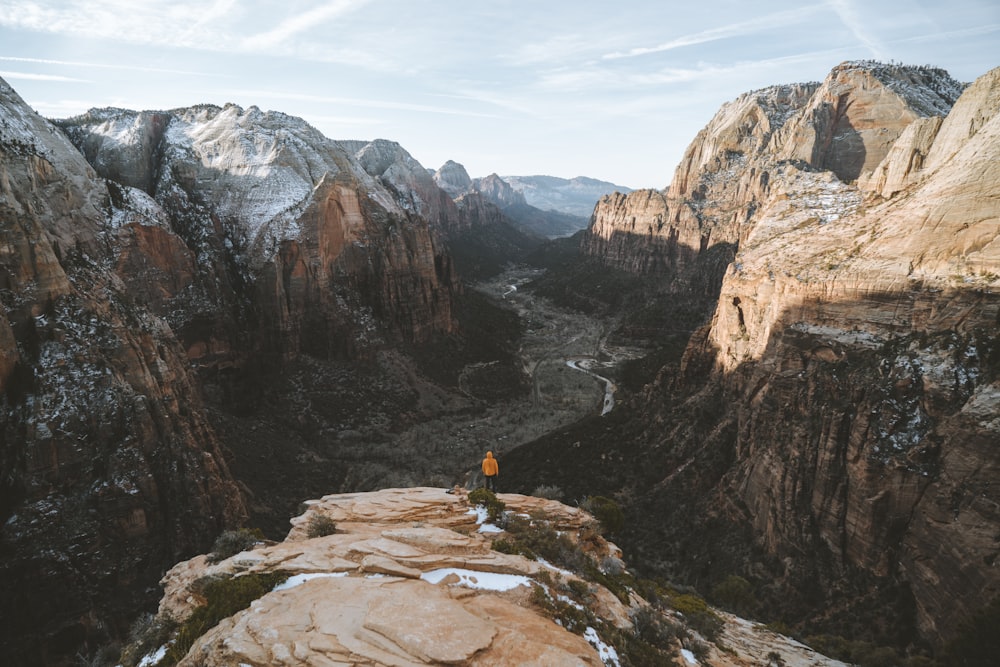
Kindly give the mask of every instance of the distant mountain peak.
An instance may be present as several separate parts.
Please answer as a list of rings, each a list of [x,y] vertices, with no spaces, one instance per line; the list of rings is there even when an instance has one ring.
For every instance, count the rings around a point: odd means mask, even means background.
[[[502,176],[503,180],[515,190],[523,194],[528,204],[540,209],[573,215],[589,219],[597,202],[604,196],[614,192],[631,193],[631,188],[584,176],[577,176],[571,179],[545,175],[532,175],[530,176]]]

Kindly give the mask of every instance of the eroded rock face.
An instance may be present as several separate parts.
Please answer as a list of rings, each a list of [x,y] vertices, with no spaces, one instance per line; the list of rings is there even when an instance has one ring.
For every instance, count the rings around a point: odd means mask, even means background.
[[[801,179],[784,201],[764,211],[726,278],[708,341],[720,367],[736,378],[744,407],[732,487],[744,501],[762,541],[775,551],[820,540],[843,565],[857,565],[877,575],[906,581],[915,596],[920,625],[931,637],[948,637],[965,618],[1000,593],[1000,579],[991,565],[997,545],[984,537],[1000,525],[989,483],[1000,471],[997,423],[983,412],[1000,413],[998,376],[991,360],[998,351],[997,324],[1000,319],[1000,246],[997,242],[1000,206],[982,195],[1000,183],[1000,116],[983,89],[998,89],[997,71],[985,75],[956,105],[961,120],[945,119],[937,137],[953,137],[950,126],[973,114],[983,121],[963,142],[941,149],[950,159],[932,163],[906,194],[829,220],[815,219],[802,203],[823,194],[850,208],[850,191],[839,185]],[[810,516],[812,527],[803,535],[800,517]],[[979,489],[976,500],[966,494],[969,488]],[[803,469],[793,462],[814,461]]]
[[[121,635],[164,566],[205,547],[225,527],[240,523],[246,515],[241,493],[228,472],[201,402],[201,379],[248,367],[275,370],[304,352],[323,358],[361,357],[390,342],[423,340],[452,330],[453,268],[425,219],[399,205],[390,191],[362,168],[353,155],[300,120],[251,108],[203,106],[166,112],[96,110],[56,127],[33,114],[5,83],[0,89],[0,205],[2,209],[0,276],[5,309],[0,319],[0,387],[3,393],[0,504],[4,545],[3,559],[5,655],[54,665],[94,642]],[[94,162],[91,166],[67,136]]]
[[[402,202],[365,168],[370,169],[388,182],[421,185],[440,194],[429,175],[397,145],[383,141],[364,146],[357,157],[304,122],[284,114],[231,105],[221,108],[207,105],[163,113],[97,110],[60,124],[105,178],[127,175],[122,183],[143,188],[153,197],[169,227],[196,261],[194,274],[170,277],[144,272],[135,288],[150,294],[199,366],[219,368],[243,365],[252,357],[274,366],[305,351],[322,357],[356,356],[388,341],[422,341],[433,332],[452,331],[451,296],[454,278],[449,262],[425,220],[444,215],[432,206],[420,205],[413,189],[410,202]],[[189,266],[183,250],[167,240],[153,241],[150,233],[132,231],[130,242],[145,242],[155,264]]]
[[[440,188],[449,194],[453,199],[470,191],[472,187],[472,180],[464,166],[449,159],[445,164],[434,173],[434,179]]]
[[[942,70],[883,65],[870,62],[847,62],[834,69],[823,83],[776,86],[748,93],[723,106],[689,146],[666,192],[639,191],[625,195],[612,195],[599,202],[581,250],[611,266],[635,273],[662,276],[684,292],[701,287],[708,293],[716,293],[726,266],[760,218],[760,212],[785,193],[775,193],[776,180],[795,171],[831,170],[841,182],[851,182],[876,170],[902,133],[915,121],[946,114],[963,89]],[[912,135],[909,141],[919,144],[920,138]]]
[[[626,604],[602,586],[548,563],[492,550],[491,542],[508,534],[482,522],[461,490],[417,488],[329,496],[309,503],[284,542],[259,546],[212,565],[202,555],[173,567],[163,579],[165,592],[159,611],[183,620],[201,603],[199,581],[282,571],[292,577],[197,639],[179,665],[226,665],[238,663],[280,665],[354,664],[393,665],[434,664],[477,665],[602,665],[614,646],[608,643],[616,630],[631,634],[635,614],[659,614],[634,593]],[[780,654],[787,665],[842,665],[726,614],[723,632],[726,645],[738,650],[708,650],[706,664],[720,667],[757,665],[770,653]],[[589,514],[553,501],[512,494],[499,495],[509,511],[560,531],[598,561],[620,557],[618,549],[593,533]],[[547,616],[536,600],[548,596],[565,601],[582,615],[591,614],[599,628],[570,631]],[[337,533],[309,538],[309,525],[318,516],[336,521]],[[586,596],[571,592],[587,589]]]
[[[120,189],[112,192],[58,130],[32,112],[10,87],[0,80],[0,277],[4,314],[0,321],[0,519],[3,523],[0,575],[5,593],[0,604],[6,660],[56,664],[85,641],[106,637],[107,625],[135,614],[136,599],[170,561],[204,548],[223,526],[240,521],[246,511],[202,411],[197,385],[193,382],[183,350],[169,326],[140,304],[114,269],[135,264],[135,255],[154,247],[185,258],[185,250],[158,224],[148,196],[139,193],[127,207]],[[123,244],[123,253],[116,255],[117,223],[132,214],[150,225]],[[166,291],[184,288],[184,261],[164,286]],[[171,267],[152,267],[147,271],[171,273]]]
[[[923,639],[941,643],[1000,592],[995,560],[1000,501],[991,481],[1000,471],[997,448],[1000,381],[996,365],[1000,316],[1000,207],[991,193],[1000,181],[1000,123],[996,106],[997,69],[969,87],[946,118],[915,120],[887,150],[869,185],[875,197],[840,179],[835,171],[804,170],[789,162],[772,166],[769,190],[725,275],[712,323],[692,339],[674,386],[687,401],[683,410],[714,412],[708,426],[672,426],[668,458],[690,461],[651,495],[668,498],[667,487],[705,484],[704,492],[724,501],[695,513],[739,530],[749,528],[752,541],[776,559],[774,581],[788,581],[788,603],[795,606],[795,592],[809,586],[828,599],[817,612],[831,620],[840,605],[872,608],[872,597],[894,590],[893,622],[873,630],[886,638],[912,622]],[[725,547],[714,554],[715,558],[749,558]]]

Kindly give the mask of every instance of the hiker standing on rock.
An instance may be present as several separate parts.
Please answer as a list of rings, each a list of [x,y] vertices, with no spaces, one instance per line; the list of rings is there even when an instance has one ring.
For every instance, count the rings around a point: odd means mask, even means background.
[[[493,458],[493,451],[488,451],[485,458],[482,463],[482,471],[485,477],[485,488],[496,493],[496,480],[498,475],[499,469],[497,460]]]

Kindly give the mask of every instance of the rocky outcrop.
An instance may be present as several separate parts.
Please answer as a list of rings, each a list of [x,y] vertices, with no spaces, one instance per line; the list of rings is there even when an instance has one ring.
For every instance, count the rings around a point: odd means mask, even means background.
[[[60,131],[33,113],[6,83],[0,82],[0,295],[5,309],[0,321],[0,514],[2,534],[0,623],[4,624],[3,653],[10,662],[57,664],[84,642],[106,638],[112,625],[134,614],[141,595],[169,562],[204,548],[223,526],[239,522],[246,511],[201,408],[199,389],[191,377],[185,353],[170,327],[140,303],[115,268],[135,266],[135,253],[155,247],[184,259],[187,251],[160,224],[155,204],[139,191],[127,206],[119,189],[109,188]],[[116,251],[117,224],[127,219],[149,228],[133,236],[120,255]],[[183,288],[190,262],[180,261],[177,275],[164,282],[165,293]],[[142,182],[142,158],[129,161],[130,177]]]
[[[397,204],[406,210],[414,212],[442,230],[452,230],[460,227],[459,219],[451,196],[438,185],[434,176],[396,142],[379,139],[363,145],[356,150],[357,159],[366,172],[375,177],[395,194]]]
[[[502,493],[510,521],[525,524],[505,531],[484,521],[485,508],[471,508],[464,491],[417,488],[331,496],[309,503],[283,543],[261,545],[211,565],[203,555],[177,565],[164,578],[160,615],[184,621],[203,603],[204,584],[280,572],[289,579],[195,639],[179,665],[221,665],[236,664],[304,665],[354,663],[381,665],[442,664],[469,665],[614,665],[627,656],[629,636],[638,636],[632,618],[643,617],[642,628],[681,623],[680,616],[655,609],[633,591],[616,595],[600,583],[558,564],[497,551],[498,546],[530,531],[560,531],[566,553],[613,570],[620,567],[617,548],[594,533],[592,516],[554,501]],[[775,653],[790,665],[841,665],[786,639],[727,615],[722,632],[728,651],[706,648],[701,663],[720,667],[756,664]],[[309,531],[320,519],[335,522],[337,532],[323,536]],[[669,640],[656,648],[680,661],[678,640]],[[693,630],[679,631],[693,647]]]
[[[770,197],[772,139],[795,112],[803,107],[818,87],[814,85],[774,87],[746,94],[723,107],[690,145],[676,171],[673,182],[666,192],[644,190],[607,196],[599,202],[581,247],[584,253],[616,268],[636,273],[662,277],[668,285],[676,283],[678,293],[699,289],[707,295],[716,294],[723,272],[751,226],[760,205]]]
[[[483,178],[479,178],[474,181],[473,187],[485,197],[502,208],[505,208],[526,203],[523,194],[515,190],[505,181],[496,174],[491,174]]]
[[[762,542],[773,552],[822,544],[839,563],[906,582],[914,594],[920,628],[935,639],[951,636],[959,624],[1000,594],[1000,579],[991,565],[997,546],[988,538],[1000,524],[990,480],[1000,472],[1000,460],[991,444],[1000,434],[996,421],[984,415],[1000,413],[1000,381],[993,362],[998,349],[997,324],[1000,320],[1000,206],[982,195],[1000,184],[1000,119],[994,99],[1000,87],[1000,70],[993,70],[968,89],[936,133],[948,146],[931,145],[928,154],[947,154],[947,160],[928,161],[917,183],[892,198],[846,214],[853,193],[837,182],[799,175],[782,198],[764,211],[725,280],[706,345],[741,397],[741,430],[729,488],[740,498]],[[890,151],[885,173],[901,173],[911,141],[903,151]],[[825,197],[835,216],[817,219],[807,202]],[[962,127],[963,140],[956,141],[955,123]],[[970,128],[969,116],[981,121]]]
[[[655,457],[676,462],[649,497],[659,504],[699,486],[714,500],[694,511],[697,525],[718,522],[733,533],[746,529],[752,543],[774,558],[771,584],[781,581],[779,597],[795,608],[797,591],[813,586],[825,602],[811,612],[850,628],[842,616],[873,608],[873,596],[894,596],[867,628],[851,628],[897,641],[942,643],[1000,593],[1000,580],[994,567],[1000,501],[991,482],[1000,471],[997,449],[1000,379],[996,365],[1000,316],[1000,209],[989,193],[1000,183],[1000,122],[996,102],[1000,70],[993,70],[967,89],[946,118],[914,121],[885,153],[869,184],[876,197],[840,180],[835,171],[814,171],[790,162],[771,166],[768,190],[725,276],[712,323],[694,336],[669,393],[672,413],[653,407],[665,424],[675,423]],[[696,556],[747,568],[754,558],[732,545]],[[700,410],[717,415],[697,425],[675,421]],[[911,635],[899,630],[909,623],[916,625]],[[679,514],[666,517],[676,527]]]
[[[842,182],[853,182],[864,173],[873,171],[909,124],[920,118],[946,115],[964,87],[940,69],[885,64],[869,61],[844,63],[834,68],[803,110],[788,126],[779,139],[775,155],[780,159],[800,160],[814,167],[834,172]]]
[[[434,332],[452,331],[451,296],[455,275],[425,219],[443,216],[432,195],[421,198],[419,192],[441,193],[425,170],[394,142],[376,142],[359,149],[358,158],[302,121],[280,113],[231,106],[203,106],[163,113],[99,110],[59,123],[108,180],[126,174],[123,185],[142,187],[156,202],[143,205],[168,223],[141,230],[142,223],[125,221],[119,233],[126,248],[119,268],[135,269],[137,245],[153,253],[141,262],[188,267],[195,258],[194,271],[149,272],[129,276],[179,334],[191,358],[206,369],[243,365],[252,358],[274,366],[305,351],[321,357],[356,356],[390,341],[422,341]],[[382,182],[411,186],[404,202],[398,190],[388,191]],[[445,217],[456,217],[451,201],[437,196],[447,208]],[[131,203],[135,198],[124,189],[122,198]]]
[[[724,105],[688,148],[666,192],[648,191],[606,197],[599,202],[582,248],[584,252],[611,266],[635,273],[656,275],[678,284],[680,292],[689,292],[693,284],[703,286],[708,294],[717,291],[725,266],[760,219],[760,214],[775,196],[775,177],[793,172],[782,164],[792,162],[803,170],[830,170],[843,182],[869,179],[901,135],[912,123],[933,124],[929,117],[945,115],[963,89],[942,70],[850,61],[835,68],[822,84],[778,86],[748,93]],[[919,151],[919,131],[912,129],[907,140]]]

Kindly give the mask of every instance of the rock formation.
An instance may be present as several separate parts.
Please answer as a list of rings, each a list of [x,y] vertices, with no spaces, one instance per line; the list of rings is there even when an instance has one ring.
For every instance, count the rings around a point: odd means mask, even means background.
[[[0,318],[0,520],[3,526],[0,572],[4,593],[0,605],[5,661],[54,663],[85,640],[105,635],[102,624],[136,613],[136,599],[170,562],[203,548],[224,526],[240,521],[246,511],[202,410],[199,390],[190,373],[185,351],[168,324],[140,304],[115,266],[131,265],[130,253],[151,246],[185,259],[187,250],[162,231],[158,208],[147,196],[135,196],[127,207],[56,128],[34,114],[8,85],[0,80],[0,282],[4,311]],[[121,224],[148,228],[131,239],[128,250],[118,256],[115,240]],[[179,261],[177,274],[162,289],[179,290],[192,263]],[[142,182],[142,147],[123,170]]]
[[[457,198],[462,195],[472,190],[473,182],[464,166],[449,159],[445,164],[434,173],[433,177],[438,186],[453,198]]]
[[[644,190],[607,196],[599,202],[582,251],[613,267],[640,274],[660,276],[679,294],[700,290],[713,299],[726,267],[759,218],[761,209],[771,200],[775,171],[789,161],[805,169],[832,170],[840,182],[869,177],[912,121],[946,113],[963,88],[941,70],[880,65],[868,62],[849,62],[836,67],[823,83],[776,86],[748,93],[723,106],[687,149],[667,191]]]
[[[661,661],[684,646],[696,647],[696,632],[684,627],[681,616],[654,609],[634,591],[621,590],[616,594],[600,583],[622,576],[618,549],[594,533],[594,519],[581,510],[543,499],[507,494],[498,496],[508,507],[508,532],[484,521],[486,508],[473,509],[463,491],[418,488],[329,496],[310,502],[283,542],[258,546],[212,564],[203,555],[179,564],[166,574],[159,615],[183,622],[204,604],[206,583],[232,581],[279,572],[288,579],[193,640],[178,665],[222,665],[237,664],[300,665],[363,663],[379,665],[447,664],[462,665],[592,665],[621,664],[639,616],[645,628],[671,625],[681,638],[660,645]],[[698,649],[704,664],[722,667],[758,664],[777,654],[789,665],[841,665],[784,638],[725,614],[722,633],[729,650]],[[530,531],[557,531],[565,537],[564,551],[581,562],[605,564],[587,574],[567,570],[565,565],[495,550],[496,540],[516,540]],[[332,535],[311,527],[336,522]]]
[[[994,536],[1000,524],[996,491],[1000,376],[997,371],[1000,313],[1000,209],[993,193],[998,188],[1000,69],[990,72],[965,89],[939,70],[845,62],[821,84],[777,87],[744,95],[723,108],[690,146],[667,192],[643,191],[605,198],[598,207],[583,249],[611,266],[664,277],[679,294],[699,290],[716,304],[710,323],[693,336],[681,364],[648,388],[644,442],[642,514],[663,516],[633,543],[666,570],[708,588],[729,570],[762,577],[760,587],[785,603],[785,618],[808,630],[855,632],[903,645],[921,638],[940,645],[1000,593]],[[685,534],[715,525],[719,540],[689,540]],[[713,248],[723,249],[732,261],[704,262]]]
[[[204,366],[243,365],[250,356],[272,360],[291,359],[304,350],[321,357],[354,355],[392,340],[421,341],[434,332],[452,331],[451,294],[455,277],[426,220],[442,215],[437,208],[416,205],[421,201],[413,189],[404,202],[365,169],[380,173],[389,183],[413,181],[441,194],[425,171],[393,142],[374,142],[356,157],[301,120],[279,113],[230,106],[203,106],[158,113],[99,109],[59,123],[104,178],[123,176],[122,186],[140,187],[151,196],[195,260],[195,274],[179,284],[154,283],[134,286],[149,295],[171,295],[160,311],[182,338],[190,356]],[[166,239],[154,240],[134,223],[123,230],[128,248],[145,243],[155,262],[171,264],[174,258],[156,259]],[[132,201],[127,188],[122,198]]]
[[[252,390],[253,377],[266,377],[306,353],[317,359],[356,358],[397,342],[418,343],[455,330],[451,303],[459,285],[450,259],[427,220],[407,208],[349,152],[296,118],[253,108],[203,106],[162,112],[98,109],[55,126],[35,115],[5,83],[0,89],[0,176],[3,247],[0,282],[5,308],[0,318],[0,388],[3,392],[0,503],[4,547],[0,565],[5,594],[0,611],[5,628],[3,652],[14,661],[58,663],[86,644],[122,634],[164,566],[205,547],[222,529],[246,519],[243,496],[230,475],[201,397],[206,381],[217,391]]]
[[[1000,205],[983,195],[1000,184],[1000,116],[996,102],[1000,84],[1000,70],[993,70],[967,89],[943,122],[921,123],[915,133],[902,132],[902,148],[890,147],[878,171],[894,176],[877,189],[892,200],[870,199],[860,208],[854,191],[829,175],[795,172],[772,179],[775,200],[761,212],[723,284],[718,307],[703,347],[740,396],[740,431],[736,441],[736,465],[726,482],[769,551],[822,547],[843,567],[857,566],[876,575],[904,581],[914,595],[919,626],[930,637],[952,636],[960,623],[1000,594],[1000,578],[991,565],[997,546],[988,536],[1000,526],[991,480],[1000,472],[1000,459],[990,443],[997,442],[1000,387],[995,365],[1000,317]],[[915,170],[911,151],[916,142],[929,147],[923,167]]]

